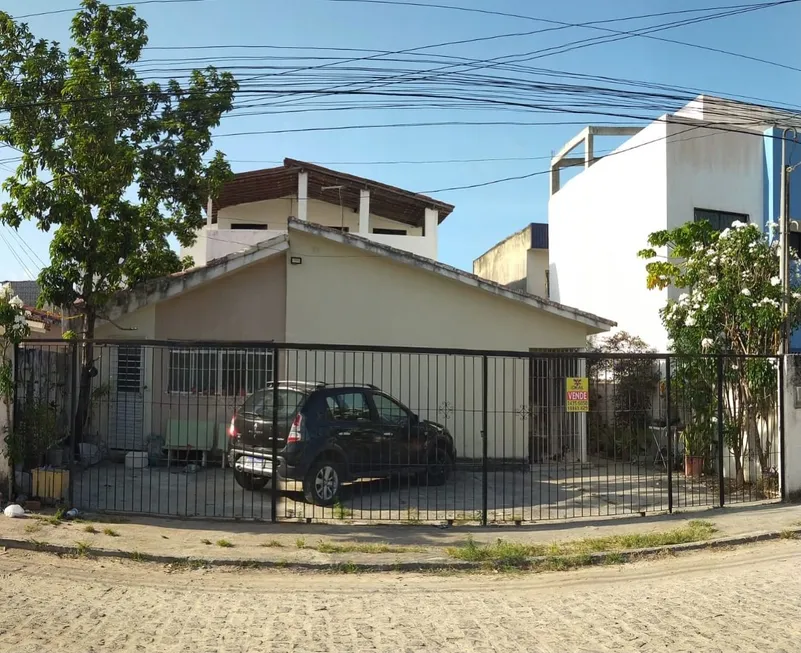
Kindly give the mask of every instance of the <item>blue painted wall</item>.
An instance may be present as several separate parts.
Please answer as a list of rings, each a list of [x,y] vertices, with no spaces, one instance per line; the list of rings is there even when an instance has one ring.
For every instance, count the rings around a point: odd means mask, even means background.
[[[778,238],[778,231],[776,227],[770,229],[770,223],[777,223],[780,212],[780,196],[782,163],[781,159],[782,139],[783,133],[781,129],[771,128],[764,132],[764,204],[764,220],[762,225],[767,236],[772,240]],[[801,167],[790,175],[790,218],[801,221]],[[787,165],[794,165],[801,162],[801,143],[787,142]],[[801,352],[801,328],[792,333],[790,344],[792,352]]]

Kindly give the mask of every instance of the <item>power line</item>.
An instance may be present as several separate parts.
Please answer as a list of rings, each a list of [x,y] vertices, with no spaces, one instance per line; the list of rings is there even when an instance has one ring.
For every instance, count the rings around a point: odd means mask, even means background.
[[[210,2],[215,0],[139,0],[120,3],[109,4],[108,7],[116,7],[137,6],[155,4],[180,4]],[[77,8],[69,8],[57,10],[52,10],[16,16],[11,16],[15,20],[68,13],[75,13],[82,10],[82,6]]]
[[[12,255],[18,263],[24,272],[30,280],[34,280],[34,276],[12,246],[6,238],[5,233],[0,229],[0,238],[5,244],[7,248]]]

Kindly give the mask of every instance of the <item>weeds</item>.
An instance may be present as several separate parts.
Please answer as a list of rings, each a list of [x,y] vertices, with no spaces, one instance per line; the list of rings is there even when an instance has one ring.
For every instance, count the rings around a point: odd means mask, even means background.
[[[103,533],[108,536],[113,537],[119,537],[119,532],[114,529],[110,527],[107,527],[103,529]]]
[[[296,539],[295,543],[297,548],[300,549],[305,549],[306,547],[306,542],[305,538],[301,537],[300,537]]]
[[[217,540],[216,545],[221,548],[231,548],[235,547],[233,543],[226,539],[221,539]]]
[[[42,525],[40,521],[36,521],[26,524],[24,529],[26,533],[34,533],[39,531],[42,529]]]
[[[352,562],[337,563],[332,569],[335,573],[350,574],[355,574],[360,572],[360,568]]]
[[[592,563],[592,553],[617,553],[625,551],[708,540],[716,530],[710,522],[699,520],[693,520],[686,525],[669,531],[650,533],[642,533],[592,538],[549,544],[512,542],[499,539],[494,543],[484,545],[478,543],[470,536],[462,546],[448,549],[449,556],[466,561],[487,563],[495,568],[520,567],[533,567],[537,569],[558,570]]]
[[[33,546],[34,550],[38,551],[42,551],[48,546],[48,542],[37,540],[32,538],[27,540]]]
[[[341,520],[345,520],[350,518],[354,515],[351,509],[346,508],[338,499],[333,506],[334,514],[335,518]]]
[[[129,555],[129,559],[135,562],[145,562],[146,560],[145,555],[138,551],[132,551]]]
[[[99,532],[93,524],[87,524],[83,529],[84,532],[92,534],[96,534]]]
[[[273,539],[266,542],[264,542],[260,543],[259,547],[272,548],[283,548],[283,544],[280,542],[274,539]]]
[[[84,541],[75,541],[75,555],[79,557],[86,557],[89,555],[91,548],[90,544]]]
[[[781,539],[796,539],[797,536],[795,531],[788,529],[781,531],[780,536]]]
[[[207,566],[205,562],[201,560],[188,558],[166,565],[169,571],[193,571],[202,569]]]
[[[201,538],[201,543],[208,546],[212,544],[211,540],[207,539],[208,538],[203,538],[202,540]]]
[[[259,560],[242,560],[237,563],[237,566],[241,569],[257,569],[261,568],[262,564]]]

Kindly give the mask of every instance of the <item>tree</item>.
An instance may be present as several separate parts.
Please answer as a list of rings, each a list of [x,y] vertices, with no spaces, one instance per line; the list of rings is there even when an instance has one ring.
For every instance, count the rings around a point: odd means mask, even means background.
[[[145,280],[170,274],[192,265],[173,252],[167,239],[173,235],[181,245],[189,246],[204,222],[202,208],[232,173],[222,153],[217,151],[209,163],[202,158],[212,147],[212,131],[231,107],[237,84],[231,74],[210,68],[193,71],[185,88],[174,79],[163,85],[141,80],[134,67],[147,43],[146,24],[131,7],[111,8],[94,0],[84,0],[71,25],[72,46],[64,50],[59,43],[35,39],[27,25],[15,22],[9,15],[0,11],[0,107],[10,119],[0,127],[0,142],[22,153],[20,164],[3,185],[11,199],[0,208],[0,221],[17,229],[24,220],[34,220],[41,231],[55,230],[50,248],[50,264],[40,271],[41,302],[76,310],[80,323],[81,371],[75,427],[79,437],[88,413],[93,357],[91,341],[112,295]]]
[[[676,379],[677,399],[684,398],[695,422],[692,433],[709,437],[716,431],[717,377],[716,361],[703,354],[727,355],[724,371],[724,435],[734,457],[738,483],[743,481],[743,457],[746,441],[757,451],[764,472],[768,472],[773,443],[769,436],[760,437],[757,424],[776,412],[777,362],[786,316],[791,329],[798,324],[801,294],[794,292],[785,296],[778,277],[779,263],[777,244],[768,242],[755,225],[738,222],[718,234],[707,221],[689,223],[676,229],[653,233],[649,238],[651,248],[642,250],[638,255],[650,261],[646,266],[648,287],[663,289],[670,286],[686,290],[675,300],[670,299],[660,313],[677,358]],[[799,285],[797,257],[793,254],[791,288]],[[659,259],[655,248],[667,248],[670,257]]]
[[[13,289],[7,283],[0,286],[0,396],[5,406],[6,424],[4,430],[4,440],[6,452],[9,462],[13,464],[20,461],[20,446],[13,430],[12,413],[12,406],[15,395],[14,372],[14,362],[11,355],[15,346],[28,336],[30,331],[27,321],[23,302],[18,296],[14,295]],[[13,475],[9,475],[8,482],[9,501],[13,496]]]

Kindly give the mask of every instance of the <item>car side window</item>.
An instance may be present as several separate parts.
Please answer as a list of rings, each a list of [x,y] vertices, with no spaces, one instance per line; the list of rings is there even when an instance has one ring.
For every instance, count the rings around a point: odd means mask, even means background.
[[[358,392],[344,392],[329,396],[326,399],[329,419],[333,421],[371,421],[371,416],[369,404],[364,393]]]
[[[382,422],[393,425],[407,425],[410,421],[408,411],[395,401],[383,395],[375,394],[373,398],[379,418]]]

